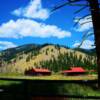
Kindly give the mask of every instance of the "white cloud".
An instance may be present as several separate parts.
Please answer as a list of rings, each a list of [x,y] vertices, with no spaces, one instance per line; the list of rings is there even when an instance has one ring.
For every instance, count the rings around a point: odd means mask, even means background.
[[[92,49],[96,47],[92,45],[94,45],[94,41],[86,40],[85,40],[81,46],[80,48],[87,49]],[[74,43],[73,46],[74,47],[78,47],[80,45],[80,41],[79,43],[78,41]]]
[[[49,25],[42,23],[37,22],[33,20],[27,19],[19,19],[15,21],[13,20],[11,20],[6,23],[2,24],[0,27],[0,37],[11,38],[18,38],[30,36],[33,37],[42,37],[40,38],[52,37],[63,38],[72,36],[70,35],[72,34],[68,31],[63,30],[60,28],[54,25]]]
[[[86,31],[92,28],[93,27],[92,22],[91,16],[88,16],[84,18],[79,21],[79,22],[78,21],[79,18],[77,18],[73,21],[77,22],[78,22],[78,24],[78,27],[74,29],[77,31],[81,32]]]
[[[3,50],[8,48],[12,48],[18,46],[14,44],[14,43],[6,41],[0,41],[0,49]]]
[[[12,12],[12,14],[19,16],[30,18],[35,18],[44,20],[48,18],[49,16],[49,10],[47,9],[45,9],[42,7],[41,0],[31,0],[29,4],[25,7],[21,8],[23,7],[17,9]]]

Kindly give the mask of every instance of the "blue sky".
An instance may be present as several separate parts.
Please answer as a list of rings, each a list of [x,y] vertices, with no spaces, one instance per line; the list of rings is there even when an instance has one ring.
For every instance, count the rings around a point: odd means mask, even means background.
[[[83,23],[87,21],[91,21],[91,19],[87,19],[92,16],[89,16],[84,18],[79,21],[76,27],[73,27],[74,23],[81,17],[90,13],[88,8],[85,9],[81,12],[77,14],[73,14],[81,7],[71,6],[65,6],[57,11],[51,12],[51,9],[56,5],[58,5],[65,2],[67,0],[1,0],[0,3],[0,50],[3,50],[8,48],[15,47],[20,45],[36,43],[37,44],[51,43],[56,44],[64,45],[73,48],[80,44],[83,35],[87,32],[89,33],[92,32],[91,27],[92,29],[92,24],[91,22],[81,25]],[[93,36],[91,37],[86,39],[81,47],[82,48],[89,49],[93,48],[91,46],[94,42],[94,38]],[[84,4],[87,2],[79,2]]]

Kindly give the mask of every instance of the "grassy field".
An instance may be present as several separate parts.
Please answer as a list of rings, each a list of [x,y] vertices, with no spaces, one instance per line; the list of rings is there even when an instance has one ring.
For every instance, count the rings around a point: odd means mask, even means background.
[[[14,84],[20,84],[22,82],[18,81],[12,81],[0,80],[0,86],[8,86]]]
[[[0,78],[10,78],[14,79],[12,78],[17,79],[23,79],[36,80],[93,80],[97,79],[97,75],[95,74],[89,75],[75,76],[67,76],[56,74],[48,76],[28,76],[17,74],[0,74]]]
[[[31,93],[35,94],[44,93],[44,94],[46,93],[50,94],[48,93],[61,94],[66,94],[66,93],[70,95],[86,96],[100,96],[100,92],[97,88],[96,85],[98,84],[86,84],[70,83],[54,83],[56,84],[52,83],[39,83],[37,84],[33,82],[34,83],[30,82],[32,83],[28,83],[27,88],[28,92]],[[97,79],[97,75],[92,75],[76,76],[67,76],[59,75],[43,76],[28,76],[12,74],[2,74],[1,73],[0,78],[7,78],[22,79],[37,80],[42,80],[40,79],[45,80],[93,80]],[[15,92],[15,90],[17,90],[19,94],[19,91],[23,91],[21,92],[25,91],[25,87],[23,82],[19,81],[8,81],[0,80],[0,87],[5,86],[9,88],[7,89],[13,89],[11,90]]]
[[[31,93],[36,94],[41,94],[39,93],[46,94],[44,93],[48,94],[52,94],[50,93],[63,95],[65,94],[66,96],[66,94],[69,95],[86,96],[100,96],[100,90],[97,89],[94,83],[93,86],[90,84],[86,85],[88,84],[80,84],[70,83],[64,84],[66,83],[60,84],[55,83],[57,84],[48,84],[50,83],[46,84],[48,83],[44,84],[46,83],[42,84],[38,83],[39,84],[32,83],[28,84],[27,89],[25,89],[24,84],[20,83],[22,82],[7,81],[0,81],[0,87],[2,86],[8,88],[9,91],[11,88],[12,93],[14,92],[15,94],[17,90],[17,93],[19,93],[21,92],[19,91],[23,91],[20,93],[23,93],[26,91],[31,94]]]

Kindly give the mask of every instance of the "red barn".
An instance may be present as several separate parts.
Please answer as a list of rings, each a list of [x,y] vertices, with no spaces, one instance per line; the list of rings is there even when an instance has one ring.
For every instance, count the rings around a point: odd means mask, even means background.
[[[25,71],[25,75],[51,75],[51,71],[49,69],[39,68],[32,68],[32,69]]]
[[[62,74],[67,75],[81,75],[86,73],[86,69],[85,71],[82,67],[71,67],[71,69],[69,70],[65,70],[61,72]]]

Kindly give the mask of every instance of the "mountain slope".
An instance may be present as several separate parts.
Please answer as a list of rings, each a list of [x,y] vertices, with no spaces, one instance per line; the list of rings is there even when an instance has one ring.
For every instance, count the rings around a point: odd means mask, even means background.
[[[86,60],[90,63],[88,60],[92,58],[91,63],[94,63],[95,59],[95,57],[93,56],[89,56],[85,53],[75,50],[72,50],[62,46],[50,44],[39,45],[33,44],[27,44],[29,45],[25,45],[14,48],[8,49],[0,52],[0,72],[3,73],[24,73],[25,70],[30,68],[33,67],[42,67],[46,66],[45,67],[50,69],[50,70],[54,71],[55,67],[56,66],[58,70],[56,70],[56,71],[60,71],[61,67],[60,61],[61,62],[61,61],[64,62],[64,63],[62,63],[64,67],[61,69],[66,69],[68,65],[69,64],[69,66],[71,66],[77,64],[75,65],[79,64],[77,63],[76,64],[74,58],[76,57],[76,62],[80,62],[79,61],[81,58],[82,62],[81,60],[81,65],[85,62],[82,60]],[[68,62],[68,59],[69,61],[71,57],[71,63],[69,63]],[[53,65],[51,62],[54,62]],[[50,63],[48,64],[49,61]],[[56,65],[54,64],[57,63]],[[67,62],[66,64],[65,62]]]

